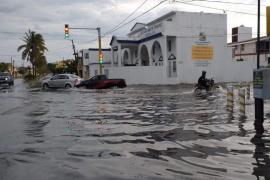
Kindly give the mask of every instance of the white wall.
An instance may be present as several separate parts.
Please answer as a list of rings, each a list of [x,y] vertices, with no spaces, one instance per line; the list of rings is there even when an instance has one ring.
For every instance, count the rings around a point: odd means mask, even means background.
[[[135,66],[131,67],[127,66],[128,67],[109,68],[109,78],[124,78],[126,82],[128,85],[135,84],[175,84],[179,83],[175,78],[174,81],[168,81],[163,72],[165,72],[164,67],[158,66],[142,66],[144,67]]]
[[[248,40],[252,38],[252,29],[251,27],[247,27],[242,26],[238,27],[238,42]]]
[[[175,26],[180,22],[179,28],[184,28],[177,32],[173,30],[167,28],[167,32],[174,33],[178,33],[177,42],[178,50],[177,48],[178,60],[178,69],[180,76],[180,82],[185,83],[196,83],[201,74],[203,70],[207,71],[207,77],[209,78],[213,77],[215,81],[220,81],[224,79],[227,79],[225,73],[226,72],[223,67],[232,59],[232,57],[229,52],[231,51],[227,46],[227,23],[225,14],[220,14],[190,13],[192,14],[186,13],[181,12],[177,13],[178,21]],[[200,45],[199,35],[202,31],[206,36],[206,41],[204,42],[207,46],[211,46],[213,49],[213,58],[209,60],[192,60],[192,45]],[[199,66],[200,62],[204,62],[204,66],[200,65]],[[169,24],[172,22],[168,22]]]

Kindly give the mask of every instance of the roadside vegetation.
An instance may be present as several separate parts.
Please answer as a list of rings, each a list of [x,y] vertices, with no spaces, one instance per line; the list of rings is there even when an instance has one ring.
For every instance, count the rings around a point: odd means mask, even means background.
[[[29,61],[32,67],[31,70],[27,76],[29,79],[34,79],[37,77],[41,76],[47,72],[47,62],[45,54],[44,56],[45,51],[49,51],[45,45],[45,40],[44,40],[42,35],[33,31],[29,30],[25,34],[25,36],[23,36],[22,40],[25,44],[20,45],[17,50],[18,52],[22,51],[22,59]]]
[[[77,67],[78,63],[77,60],[70,59],[58,61],[55,63],[47,63],[47,60],[45,54],[48,50],[45,44],[45,41],[42,35],[33,31],[29,29],[22,38],[23,44],[18,47],[16,51],[21,52],[21,56],[23,60],[25,60],[30,63],[30,67],[22,67],[18,68],[18,72],[22,75],[25,81],[29,82],[30,87],[37,86],[40,84],[41,80],[45,75],[50,74],[69,73],[73,74],[77,74]],[[0,69],[5,66],[0,64]],[[30,84],[34,84],[33,86]]]

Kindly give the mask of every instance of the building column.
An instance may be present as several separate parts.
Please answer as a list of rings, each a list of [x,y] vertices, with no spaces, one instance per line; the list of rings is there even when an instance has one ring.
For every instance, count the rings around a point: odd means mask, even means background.
[[[177,77],[180,77],[180,73],[181,63],[179,63],[183,60],[180,58],[181,56],[180,48],[181,50],[180,46],[181,48],[179,41],[178,43],[178,39],[176,36],[175,40],[175,44],[176,48],[175,46],[176,52],[176,61],[177,73]]]
[[[167,36],[164,36],[164,40],[163,53],[163,64],[165,71],[166,78],[168,75],[168,54],[167,56],[168,49],[167,44],[168,46],[167,40]]]
[[[122,57],[122,51],[121,47],[122,49],[121,44],[118,44],[118,52],[117,50],[118,58],[118,67],[121,67]]]
[[[141,52],[141,46],[138,47],[138,52],[137,57],[139,62],[138,65],[141,66],[142,66]]]
[[[111,47],[111,67],[115,66],[114,65],[114,47]]]

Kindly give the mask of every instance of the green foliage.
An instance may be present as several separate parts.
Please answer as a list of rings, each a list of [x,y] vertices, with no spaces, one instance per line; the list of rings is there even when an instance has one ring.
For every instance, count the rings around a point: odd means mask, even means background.
[[[49,63],[47,64],[48,70],[50,73],[56,74],[56,64],[54,63]]]
[[[43,71],[45,71],[44,65],[47,65],[46,58],[44,55],[45,51],[49,51],[48,50],[45,45],[45,42],[41,34],[37,34],[36,32],[32,31],[29,28],[29,31],[25,33],[25,35],[22,39],[22,40],[25,44],[22,45],[18,47],[17,52],[22,51],[22,58],[23,60],[27,59],[32,65],[33,69],[33,75],[35,76],[44,73]]]
[[[18,69],[18,73],[24,75],[28,72],[28,68],[24,67],[19,67]]]
[[[78,61],[71,59],[67,59],[69,60],[65,60],[58,62],[60,63],[54,64],[56,63],[48,63],[48,69],[51,73],[56,74],[64,73],[77,74],[77,69]]]
[[[65,72],[73,74],[75,74],[73,73],[77,74],[77,71],[78,61],[71,59],[67,60],[64,61],[65,67]]]
[[[6,63],[2,62],[1,64],[0,62],[0,72],[9,71],[9,69],[10,63]]]

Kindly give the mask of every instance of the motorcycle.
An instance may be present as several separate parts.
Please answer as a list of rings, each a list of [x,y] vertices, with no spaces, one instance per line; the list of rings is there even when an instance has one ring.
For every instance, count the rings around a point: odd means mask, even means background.
[[[194,88],[194,92],[196,95],[200,95],[201,94],[205,91],[206,93],[211,92],[212,92],[217,88],[219,87],[215,84],[213,79],[212,78],[206,81],[206,86],[201,86],[203,85],[196,84]]]

